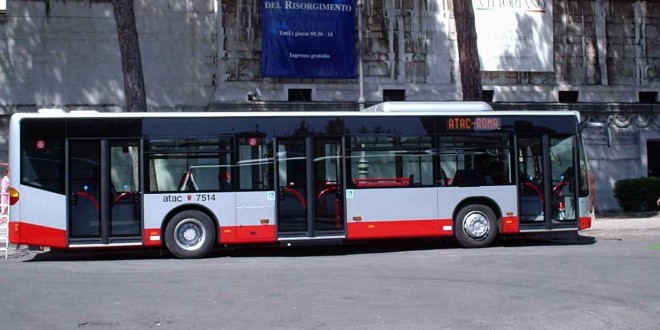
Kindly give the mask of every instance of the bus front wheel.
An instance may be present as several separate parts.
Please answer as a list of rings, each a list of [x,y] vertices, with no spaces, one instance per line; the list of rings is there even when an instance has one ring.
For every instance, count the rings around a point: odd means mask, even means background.
[[[493,242],[497,235],[497,223],[495,214],[492,209],[484,205],[478,204],[473,204],[465,207],[460,210],[457,215],[454,223],[455,227],[455,237],[458,241],[460,245],[466,248],[477,248],[489,246]]]
[[[213,222],[205,213],[193,210],[188,210],[176,214],[167,225],[165,232],[165,243],[172,254],[179,258],[200,258],[206,255],[210,251],[214,244],[215,236],[216,238]]]

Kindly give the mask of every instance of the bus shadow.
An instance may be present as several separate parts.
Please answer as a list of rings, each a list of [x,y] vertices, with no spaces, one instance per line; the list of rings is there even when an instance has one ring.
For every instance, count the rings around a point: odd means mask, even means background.
[[[597,238],[592,236],[584,235],[573,232],[567,232],[563,233],[555,233],[549,234],[545,233],[539,234],[527,234],[515,236],[508,236],[499,240],[499,245],[503,247],[536,246],[568,245],[592,245],[597,243]]]
[[[355,242],[339,245],[296,245],[292,246],[272,245],[241,247],[219,247],[212,250],[205,258],[210,259],[228,258],[237,257],[243,258],[264,257],[303,257],[393,253],[400,252],[451,249],[460,249],[459,245],[452,239],[400,239],[396,240],[387,240],[363,242]],[[27,262],[82,261],[122,260],[147,259],[176,259],[165,249],[141,249],[139,250],[93,250],[71,251],[52,251],[35,254],[31,259],[23,260]],[[493,243],[491,247],[501,247],[505,248],[539,246],[568,245],[591,245],[597,242],[597,238],[573,233],[541,235],[527,235],[513,236],[500,239]]]

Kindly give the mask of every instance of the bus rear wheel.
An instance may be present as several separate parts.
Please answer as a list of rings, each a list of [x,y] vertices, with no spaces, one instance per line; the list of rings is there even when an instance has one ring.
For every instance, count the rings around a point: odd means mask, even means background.
[[[206,255],[210,251],[214,244],[215,236],[215,230],[213,222],[205,213],[193,210],[188,210],[177,214],[168,222],[165,232],[165,243],[170,252],[176,257],[185,259],[194,258],[200,258]]]
[[[478,204],[473,204],[462,208],[458,213],[454,222],[455,228],[455,237],[458,241],[460,245],[466,248],[477,248],[489,246],[495,239],[497,235],[497,223],[495,214],[492,209],[484,205]]]

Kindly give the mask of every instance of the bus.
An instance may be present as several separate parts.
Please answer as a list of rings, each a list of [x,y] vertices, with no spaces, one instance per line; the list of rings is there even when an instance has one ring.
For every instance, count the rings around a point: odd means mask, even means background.
[[[579,113],[571,111],[495,111],[485,102],[386,102],[355,112],[303,112],[102,113],[91,111],[47,111],[14,114],[10,121],[9,147],[11,207],[9,225],[11,243],[67,250],[91,248],[144,247],[166,248],[177,258],[201,258],[216,246],[263,244],[318,244],[385,239],[448,237],[467,248],[487,247],[499,236],[581,230],[592,226],[590,194],[587,163],[581,141]]]

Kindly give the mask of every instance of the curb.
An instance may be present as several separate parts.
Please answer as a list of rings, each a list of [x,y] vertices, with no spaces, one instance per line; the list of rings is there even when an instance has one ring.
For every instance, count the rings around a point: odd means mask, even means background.
[[[591,229],[596,230],[622,230],[631,229],[635,230],[652,229],[660,229],[660,216],[657,211],[650,213],[638,213],[626,214],[606,215],[596,216],[595,220],[593,220]]]

